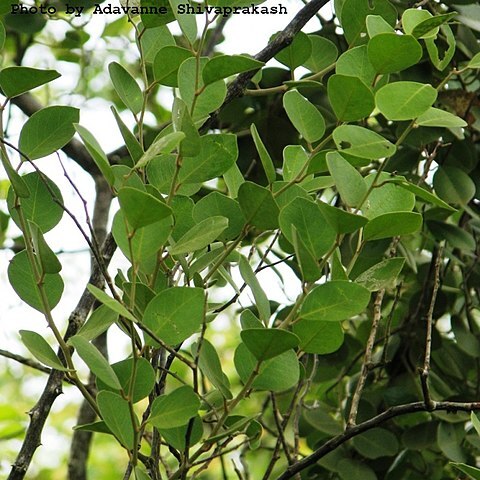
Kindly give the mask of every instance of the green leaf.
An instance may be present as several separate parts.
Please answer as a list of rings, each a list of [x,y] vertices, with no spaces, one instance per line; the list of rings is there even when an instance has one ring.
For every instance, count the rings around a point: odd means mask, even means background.
[[[39,227],[34,222],[28,221],[33,244],[35,252],[40,261],[41,269],[42,273],[53,274],[59,273],[62,269],[62,265],[47,243]]]
[[[377,133],[362,127],[353,125],[342,125],[333,130],[333,138],[337,147],[341,152],[363,158],[376,159],[392,156],[395,152],[397,147]]]
[[[136,169],[140,168],[144,168],[154,158],[158,155],[163,153],[166,154],[171,152],[178,147],[185,138],[185,134],[182,132],[172,132],[166,135],[161,132],[155,139],[147,150],[141,157],[135,165]]]
[[[365,200],[367,193],[367,187],[363,178],[359,172],[341,155],[337,152],[329,152],[327,155],[327,162],[328,168],[335,182],[336,187],[343,201],[348,205],[354,207],[360,206],[361,203]]]
[[[336,73],[347,76],[357,77],[367,85],[372,85],[376,76],[376,72],[369,59],[366,45],[355,47],[344,52],[338,59],[336,65]]]
[[[377,0],[373,3],[368,0],[345,0],[340,13],[340,22],[343,29],[345,37],[350,45],[352,45],[364,42],[367,31],[366,26],[366,18],[370,15],[379,15],[390,25],[394,26],[397,19],[397,12],[393,5],[387,0]]]
[[[57,355],[44,338],[36,332],[25,330],[20,330],[19,332],[23,343],[33,356],[43,364],[60,371],[68,371],[68,369],[64,367]]]
[[[208,85],[217,81],[239,73],[260,69],[265,63],[244,55],[219,55],[213,57],[208,61],[203,69],[202,74],[204,85]]]
[[[359,78],[345,75],[335,74],[330,77],[328,81],[328,98],[338,120],[346,122],[358,120],[369,116],[375,106],[373,94],[370,88]]]
[[[243,341],[251,353],[256,357],[258,361],[264,361],[276,357],[285,352],[298,346],[299,342],[299,339],[296,335],[285,330],[274,328],[254,328],[250,329],[242,330],[240,334]]]
[[[265,325],[267,325],[271,314],[269,301],[259,282],[255,273],[246,258],[242,255],[240,256],[239,267],[241,275],[244,280],[251,289],[255,299],[260,318]]]
[[[325,132],[325,122],[319,110],[296,90],[291,90],[283,95],[283,104],[289,118],[293,125],[306,140],[311,143],[322,138]]]
[[[310,200],[302,198],[296,198],[281,210],[279,218],[280,227],[282,232],[290,243],[293,243],[292,226],[295,227],[297,233],[303,244],[317,260],[329,251],[335,240],[335,231],[325,219],[317,204]]]
[[[6,37],[6,33],[5,28],[2,22],[0,22],[0,50],[3,50]],[[0,80],[1,78],[1,71],[0,73]],[[0,87],[1,85],[1,79],[0,81]]]
[[[254,123],[252,123],[250,129],[255,145],[260,157],[261,162],[267,178],[269,184],[273,183],[276,178],[276,174],[274,165],[271,157],[263,143],[260,136]]]
[[[292,70],[300,66],[309,59],[312,51],[312,45],[309,36],[302,32],[298,32],[293,39],[293,41],[285,48],[280,51],[274,58],[278,61]]]
[[[480,420],[475,412],[471,412],[470,417],[470,419],[474,428],[478,435],[480,435]]]
[[[336,233],[342,234],[347,233],[352,233],[364,226],[369,221],[366,217],[348,212],[338,207],[333,206],[318,200],[317,204],[323,216]]]
[[[205,303],[204,292],[202,288],[179,287],[173,287],[162,291],[149,303],[144,313],[143,323],[153,331],[161,340],[170,345],[176,345],[188,338],[199,329],[204,319],[204,311]]]
[[[224,374],[218,354],[214,347],[208,340],[204,338],[201,343],[200,353],[198,359],[199,368],[212,384],[216,388],[220,391],[223,397],[227,400],[233,398],[232,394],[230,391],[230,383],[228,377]],[[192,344],[192,352],[195,357],[198,353],[199,343]]]
[[[228,220],[228,227],[222,232],[218,238],[223,242],[234,239],[240,234],[244,224],[243,216],[238,202],[229,197],[218,192],[212,192],[198,201],[193,210],[193,221],[200,222],[212,216],[225,216]]]
[[[466,459],[465,454],[461,446],[462,441],[465,435],[465,432],[463,424],[457,424],[442,422],[438,425],[437,438],[438,446],[444,455],[449,459],[455,462],[464,462]]]
[[[137,322],[137,319],[119,302],[116,299],[112,298],[103,291],[92,284],[88,284],[87,288],[92,295],[103,304],[115,312],[124,317],[134,322]]]
[[[314,73],[324,70],[334,64],[338,54],[338,49],[334,43],[326,38],[315,34],[308,35],[311,43],[311,55],[302,65]]]
[[[370,291],[376,291],[393,286],[396,279],[400,273],[405,263],[405,258],[389,258],[371,267],[358,276],[355,280],[355,282],[360,284]]]
[[[264,230],[274,229],[278,227],[278,220],[279,210],[271,191],[252,182],[244,182],[240,187],[238,193],[238,200],[247,224],[249,224]]]
[[[22,300],[33,308],[44,313],[54,308],[58,303],[63,295],[64,285],[62,278],[59,274],[45,274],[43,280],[43,288],[48,306],[48,308],[45,307],[38,286],[37,278],[31,265],[26,250],[22,250],[12,258],[8,267],[8,278],[10,283],[17,294]]]
[[[293,331],[300,340],[299,348],[306,353],[312,353],[322,355],[330,354],[338,350],[344,342],[344,334],[340,323],[331,322],[300,320],[293,325]]]
[[[166,46],[175,46],[175,41],[167,26],[163,25],[158,27],[146,29],[142,34],[140,41],[143,52],[143,56],[147,63],[153,63],[158,53]]]
[[[171,215],[172,209],[152,195],[137,189],[129,187],[123,187],[118,192],[118,200],[125,217],[130,225],[134,230],[154,223]]]
[[[415,203],[415,195],[404,189],[390,181],[392,178],[396,178],[400,181],[405,181],[404,177],[392,177],[387,172],[382,172],[376,180],[376,184],[381,186],[373,188],[369,195],[368,200],[363,208],[363,212],[365,216],[371,219],[382,214],[394,212],[405,212],[413,210]],[[365,178],[365,182],[369,188],[378,174],[372,173]]]
[[[80,328],[77,333],[77,334],[90,341],[97,337],[107,330],[110,326],[118,320],[118,313],[112,310],[105,305],[101,305],[95,309],[88,319]]]
[[[134,444],[134,427],[132,424],[131,414],[128,402],[119,395],[113,392],[107,391],[100,391],[96,398],[99,410],[104,421],[107,426],[120,442],[124,446],[130,450],[137,447]],[[137,424],[138,420],[135,419]]]
[[[60,221],[63,215],[63,199],[59,189],[44,173],[33,172],[21,177],[22,181],[26,186],[29,193],[28,197],[21,198],[20,203],[25,220],[35,223],[39,227],[42,233],[46,233],[57,225]],[[17,226],[22,227],[15,206],[16,201],[14,191],[10,187],[7,198],[7,203],[10,216]]]
[[[429,19],[433,18],[432,14],[427,10],[412,8],[404,11],[402,15],[402,26],[405,33],[419,38],[419,36],[414,33],[414,29],[423,22]],[[430,29],[427,33],[421,36],[424,38],[433,38],[437,35],[439,30],[438,26],[436,28]]]
[[[176,244],[169,250],[171,255],[187,254],[205,247],[214,241],[222,232],[228,228],[228,218],[221,216],[213,216],[204,220],[197,224],[180,238]]]
[[[111,167],[106,155],[100,145],[90,131],[78,124],[76,124],[73,126],[82,139],[88,151],[92,157],[95,163],[109,184],[112,185],[114,184],[114,175]]]
[[[210,134],[200,137],[200,148],[199,154],[193,157],[188,157],[183,159],[182,167],[179,174],[179,183],[192,183],[205,182],[221,175],[228,171],[236,161],[238,156],[237,137],[232,134]]]
[[[480,52],[473,56],[467,65],[467,67],[472,69],[476,69],[480,68]]]
[[[375,96],[376,106],[385,117],[389,120],[397,121],[414,119],[425,113],[431,106],[437,98],[437,90],[430,85],[414,82],[404,81],[406,82],[396,82],[388,84],[379,89]]]
[[[27,67],[14,66],[5,68],[0,71],[0,86],[7,98],[12,98],[29,91],[42,85],[50,82],[61,76],[61,74],[55,70],[44,70]],[[4,39],[5,31],[2,23],[1,25]]]
[[[217,109],[222,105],[226,95],[226,87],[224,79],[208,85],[204,88],[202,72],[209,59],[205,57],[201,57],[198,66],[196,58],[188,58],[180,65],[177,76],[178,80],[178,85],[181,97],[186,104],[191,114],[194,121],[201,119]]]
[[[67,342],[74,347],[78,354],[87,365],[93,374],[107,385],[116,390],[120,390],[122,387],[117,376],[105,357],[100,352],[96,347],[89,342],[83,337],[78,335],[74,335]]]
[[[411,183],[401,178],[394,177],[394,178],[384,180],[398,185],[402,188],[412,193],[417,197],[423,200],[439,207],[445,209],[452,211],[456,211],[455,209],[439,198],[425,189]],[[406,210],[403,207],[402,210]]]
[[[162,395],[156,398],[152,404],[151,413],[148,421],[157,428],[175,428],[187,424],[190,419],[196,416],[200,405],[200,400],[191,387],[185,385],[173,391],[167,395]]]
[[[383,33],[373,37],[368,44],[368,56],[373,66],[378,73],[392,73],[400,71],[418,63],[422,56],[422,48],[418,41],[411,35],[398,35],[395,33]]]
[[[292,244],[294,248],[297,261],[301,271],[303,280],[307,282],[318,280],[322,275],[317,261],[313,254],[305,245],[302,238],[298,234],[297,230],[294,225],[291,226],[292,240]]]
[[[235,198],[238,196],[238,191],[240,187],[245,181],[244,177],[236,163],[235,163],[223,174],[223,178],[228,189],[229,195],[230,197]]]
[[[265,361],[261,363],[259,373],[253,383],[253,387],[257,390],[264,390],[278,392],[287,390],[295,386],[299,379],[300,373],[299,364],[294,350],[289,350],[276,357]],[[241,380],[245,383],[248,379],[256,366],[258,362],[254,355],[248,349],[244,343],[240,343],[235,351],[234,360],[235,367]]]
[[[131,75],[123,66],[116,62],[111,62],[108,67],[109,73],[115,90],[122,101],[128,109],[132,111],[133,114],[137,114],[141,111],[143,104],[143,96],[142,91],[136,81]]]
[[[467,465],[463,463],[455,463],[451,462],[450,464],[459,470],[463,473],[467,474],[468,476],[474,480],[480,480],[480,469]]]
[[[305,167],[308,163],[309,159],[307,152],[299,145],[288,145],[284,148],[283,152],[284,162],[283,160],[282,172],[284,180],[288,182],[296,180],[302,173],[305,169]]]
[[[399,446],[396,436],[388,430],[381,428],[374,428],[354,437],[353,442],[354,448],[363,456],[369,459],[375,459],[386,456],[393,456],[398,452]]]
[[[468,124],[461,118],[449,112],[433,107],[431,107],[425,112],[417,118],[415,123],[420,126],[429,127],[461,128],[466,127]]]
[[[19,144],[20,151],[27,156],[31,161],[51,154],[63,147],[71,140],[75,132],[74,123],[79,122],[79,109],[65,106],[50,106],[42,109],[34,113],[23,126],[20,133]]]
[[[446,202],[461,205],[466,205],[474,197],[476,190],[475,184],[468,174],[459,168],[448,166],[443,167],[439,167],[433,178],[433,186],[437,195]]]
[[[377,15],[368,15],[366,18],[366,26],[369,38],[375,37],[373,36],[383,33],[394,33],[394,28],[385,20],[381,16]]]
[[[444,24],[455,17],[457,14],[457,12],[451,12],[446,14],[438,15],[426,19],[417,24],[413,29],[412,34],[415,38],[424,38],[432,36],[438,32],[438,27]]]
[[[435,39],[431,38],[427,38],[425,42],[430,59],[437,70],[442,71],[447,67],[455,54],[456,46],[456,40],[451,28],[447,23],[439,28],[446,39],[447,45],[446,50],[443,46],[439,49],[435,42]],[[443,54],[443,58],[440,58],[440,50]]]
[[[177,449],[183,451],[186,445],[187,432],[190,432],[189,446],[193,446],[201,440],[203,433],[203,424],[201,419],[198,415],[193,418],[193,424],[190,431],[188,423],[184,425],[170,429],[162,428],[158,430],[167,443]]]
[[[112,105],[111,109],[116,121],[126,146],[130,155],[134,164],[142,157],[144,152],[142,147],[139,142],[135,136],[125,124],[116,110]]]
[[[122,212],[118,211],[113,220],[112,229],[112,233],[117,244],[124,255],[130,260],[133,253],[133,259],[141,266],[147,266],[149,262],[156,264],[156,255],[159,249],[166,244],[173,227],[173,217],[168,217],[160,221],[137,230],[134,236],[129,241],[126,230],[125,220]]]
[[[22,177],[18,174],[16,170],[12,165],[10,161],[7,157],[0,153],[0,158],[4,169],[7,175],[12,188],[12,193],[21,198],[25,198],[29,197],[30,193],[28,187]]]
[[[438,222],[430,219],[427,223],[429,229],[438,240],[445,240],[454,248],[458,248],[465,252],[474,252],[476,248],[476,241],[472,235],[464,229],[457,226],[442,222]]]
[[[180,153],[182,157],[195,156],[197,155],[201,146],[201,139],[197,129],[192,119],[185,103],[180,98],[176,97],[172,109],[172,120],[175,131],[183,132],[185,136],[181,143]]]
[[[133,387],[131,399],[134,404],[145,398],[150,394],[155,384],[155,373],[150,363],[144,357],[140,357],[135,360],[135,369],[134,371],[134,360],[130,358],[112,364],[111,368],[115,375],[124,393],[126,394],[130,393],[133,371],[135,372],[135,376],[133,380]],[[98,375],[96,381],[98,390],[119,390],[118,386],[111,386],[103,381]]]
[[[180,6],[184,7],[190,3],[182,0],[169,0],[169,2],[178,24],[183,34],[190,44],[194,45],[197,38],[198,31],[197,30],[197,24],[196,20],[195,15],[184,14],[180,11]]]
[[[339,476],[341,480],[377,480],[377,476],[372,468],[358,460],[353,460],[349,458],[344,458],[340,460],[336,466]]]
[[[357,284],[346,281],[331,281],[324,284],[316,286],[306,297],[300,311],[300,318],[309,321],[339,321],[347,319],[359,314],[365,309],[370,300],[370,292],[365,288]]]
[[[364,229],[364,237],[366,241],[374,240],[396,236],[406,235],[414,233],[421,229],[422,225],[422,217],[419,213],[405,212],[395,212],[377,216],[368,222]]]
[[[162,85],[173,87],[178,87],[178,81],[177,76],[180,65],[188,58],[194,57],[191,51],[184,48],[173,45],[169,45],[161,49],[156,53],[153,65],[153,73],[155,81],[156,81]]]

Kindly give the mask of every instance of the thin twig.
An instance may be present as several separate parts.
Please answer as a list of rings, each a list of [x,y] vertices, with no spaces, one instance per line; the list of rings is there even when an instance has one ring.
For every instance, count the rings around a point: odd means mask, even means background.
[[[347,424],[347,428],[351,428],[355,425],[359,404],[365,383],[372,366],[372,354],[375,343],[376,335],[381,318],[381,314],[382,302],[385,291],[385,288],[377,292],[375,299],[372,325],[366,348],[359,379],[353,396],[349,415]]]
[[[434,404],[431,398],[428,383],[428,379],[430,371],[432,337],[433,323],[433,314],[438,291],[440,284],[440,271],[442,260],[443,245],[441,245],[435,253],[434,274],[432,294],[426,318],[426,330],[425,351],[423,368],[420,372],[421,385],[426,409],[428,410],[432,408]]]

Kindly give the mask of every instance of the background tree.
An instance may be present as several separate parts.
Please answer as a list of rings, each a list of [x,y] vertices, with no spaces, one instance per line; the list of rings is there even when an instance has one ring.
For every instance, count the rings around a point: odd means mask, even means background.
[[[196,17],[177,13],[178,2],[142,2],[142,6],[165,6],[167,15],[129,14],[107,25],[101,39],[111,48],[108,55],[88,49],[85,25],[94,5],[87,0],[80,22],[56,2],[56,13],[13,15],[5,5],[0,31],[3,47],[1,155],[6,180],[2,181],[1,239],[11,251],[7,278],[22,301],[42,314],[51,335],[41,329],[20,331],[21,339],[34,358],[1,349],[2,356],[26,366],[21,382],[33,374],[30,366],[48,376],[43,392],[29,412],[28,428],[21,428],[19,383],[6,382],[1,393],[6,404],[2,438],[19,437],[22,443],[11,459],[10,480],[28,478],[47,420],[58,418],[51,408],[63,389],[83,399],[71,439],[68,479],[107,478],[108,472],[99,473],[96,457],[123,458],[107,468],[114,478],[159,479],[228,478],[456,479],[460,471],[479,479],[475,464],[480,446],[476,430],[480,425],[473,411],[480,409],[478,216],[478,90],[480,6],[470,1],[436,3],[377,0],[336,0],[331,19],[317,13],[327,0],[311,0],[256,56],[220,54],[227,16],[218,11]],[[92,254],[91,275],[87,286],[72,282],[79,300],[65,323],[55,308],[63,294],[62,264],[49,243],[62,216],[70,217]],[[62,74],[68,76],[68,61],[81,73],[73,92],[82,99],[107,98],[125,145],[106,155],[98,140],[110,132],[80,122],[78,103],[49,85]],[[85,208],[81,215],[73,211],[39,159],[60,151],[86,171],[96,186],[95,200],[86,199],[84,184],[74,178],[69,164],[57,163]],[[120,362],[110,362],[106,339],[117,331],[128,341],[128,351]],[[48,45],[56,68],[40,68],[28,54],[40,44]],[[108,270],[116,249],[129,262],[125,268]],[[316,15],[322,29],[309,35],[301,30]],[[283,284],[283,300],[274,302],[273,278]],[[166,91],[174,91],[167,110],[161,100]],[[208,5],[231,8],[231,3],[219,0]],[[282,67],[268,65],[274,57]]]

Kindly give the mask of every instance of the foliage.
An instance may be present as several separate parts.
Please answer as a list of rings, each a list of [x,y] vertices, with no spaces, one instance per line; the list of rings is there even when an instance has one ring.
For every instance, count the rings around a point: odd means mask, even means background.
[[[88,30],[63,12],[17,16],[4,11],[0,32],[3,45],[1,156],[5,174],[1,184],[0,239],[12,252],[6,275],[22,302],[41,313],[53,336],[44,338],[42,327],[18,332],[35,361],[2,349],[1,355],[49,374],[45,389],[32,410],[9,479],[24,479],[40,443],[43,427],[62,388],[74,391],[83,402],[72,437],[68,474],[70,480],[86,478],[91,437],[111,440],[124,455],[123,478],[147,479],[226,478],[454,479],[459,470],[476,479],[480,444],[470,425],[478,431],[480,331],[479,203],[478,116],[480,6],[467,0],[456,6],[424,1],[419,9],[402,0],[335,0],[333,19],[317,16],[322,28],[308,35],[301,29],[328,1],[312,0],[256,56],[220,54],[223,28],[229,19],[215,12],[200,17],[199,30],[193,16],[177,14],[175,2],[161,2],[169,14],[124,16],[107,25],[101,38],[108,43],[127,38],[136,60],[117,54],[105,69],[102,57],[86,66]],[[45,235],[49,230],[61,235],[58,224],[65,214],[76,223],[93,257],[90,284],[78,287],[79,302],[65,325],[54,309],[65,293],[61,262]],[[63,99],[51,84],[62,74],[63,62],[71,62],[83,75],[75,91],[84,98],[107,99],[125,146],[108,154],[102,149],[102,128],[80,123],[80,110]],[[64,201],[65,195],[45,173],[40,159],[62,150],[93,178],[98,193],[85,228]],[[106,339],[117,326],[129,345],[129,353],[119,362],[109,361]],[[57,63],[51,70],[27,61],[29,49],[46,40]],[[2,441],[18,434],[19,414],[8,407],[2,417]],[[7,121],[11,105],[26,114],[19,133]],[[128,266],[115,272],[107,268],[117,247]],[[62,40],[51,34],[57,17],[67,20]],[[110,229],[107,218],[112,197],[119,201]],[[285,294],[280,304],[271,287],[278,280]],[[173,96],[167,109],[158,98],[173,88]],[[80,197],[83,188],[66,170],[65,174]],[[99,88],[95,80],[107,74],[108,86]],[[91,15],[93,5],[86,1],[84,16]],[[275,56],[281,67],[266,64]],[[22,233],[12,244],[15,227]],[[94,440],[92,458],[101,444]]]

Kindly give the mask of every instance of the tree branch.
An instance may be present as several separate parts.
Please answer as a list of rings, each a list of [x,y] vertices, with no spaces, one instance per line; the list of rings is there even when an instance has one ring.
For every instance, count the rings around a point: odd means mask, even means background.
[[[56,399],[62,392],[62,382],[64,378],[64,372],[56,370],[52,370],[44,390],[39,400],[29,413],[30,421],[22,446],[9,475],[7,480],[23,480],[29,467],[36,449],[41,445],[41,434],[53,404]],[[91,309],[95,299],[89,291],[85,289],[76,307],[70,315],[66,332],[64,336],[65,341],[75,334],[83,323]],[[102,256],[105,267],[109,263],[116,249],[116,245],[112,235],[108,235],[102,247]],[[101,288],[104,282],[102,266],[96,264],[89,279],[89,283]]]
[[[287,468],[284,473],[279,476],[276,480],[286,480],[292,478],[298,473],[304,470],[314,464],[320,459],[340,446],[352,438],[371,429],[376,427],[393,418],[400,416],[423,411],[427,411],[425,403],[422,401],[392,407],[378,415],[364,422],[351,427],[328,441],[310,455]],[[480,410],[480,402],[472,402],[468,403],[443,401],[445,402],[433,402],[432,408],[427,410],[430,411],[445,411],[451,413],[457,413],[457,411],[464,411],[468,412]]]

